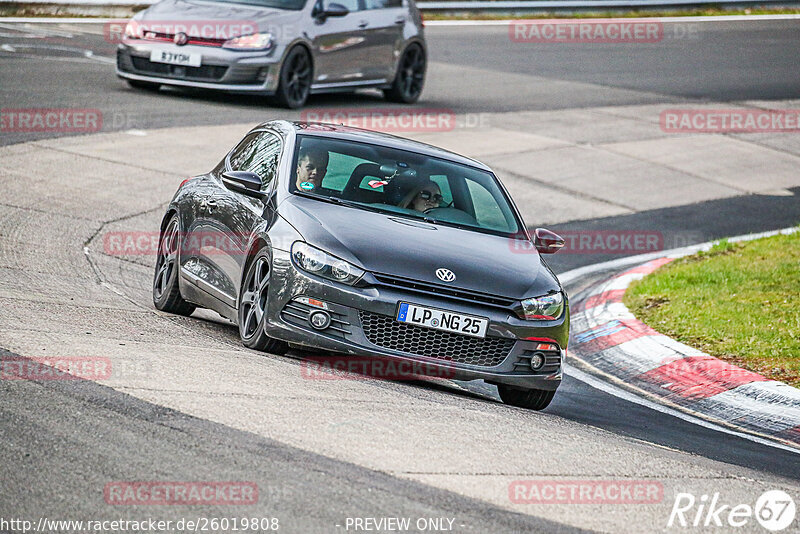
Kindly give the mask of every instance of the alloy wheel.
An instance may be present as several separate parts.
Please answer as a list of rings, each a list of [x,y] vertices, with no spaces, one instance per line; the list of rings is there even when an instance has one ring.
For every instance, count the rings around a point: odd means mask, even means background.
[[[159,248],[156,266],[156,275],[154,278],[154,294],[156,299],[160,299],[166,292],[170,291],[170,287],[169,283],[176,268],[178,253],[178,223],[176,218],[170,222],[163,235]]]
[[[265,257],[258,257],[249,272],[241,299],[240,308],[240,325],[242,338],[252,338],[257,332],[265,312],[269,280],[269,263]]]

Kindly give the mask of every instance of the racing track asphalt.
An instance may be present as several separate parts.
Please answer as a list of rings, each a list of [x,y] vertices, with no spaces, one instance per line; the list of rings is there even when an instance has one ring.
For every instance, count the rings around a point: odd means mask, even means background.
[[[13,460],[4,464],[1,515],[76,517],[120,512],[102,504],[102,484],[113,479],[150,476],[181,480],[255,478],[267,497],[259,512],[274,511],[298,529],[325,531],[346,515],[454,515],[467,531],[517,531],[523,528],[552,530],[556,525],[503,510],[515,508],[497,498],[491,505],[471,500],[477,480],[497,485],[497,462],[484,458],[489,473],[452,471],[445,462],[430,472],[377,467],[333,444],[328,448],[259,425],[251,432],[220,422],[221,415],[196,417],[143,400],[159,394],[132,387],[126,392],[95,384],[2,383],[3,456]],[[423,429],[439,442],[466,443],[448,432],[464,432],[483,443],[486,420],[508,430],[521,425],[539,436],[524,434],[531,443],[514,442],[510,434],[493,438],[508,446],[504,454],[533,454],[528,472],[517,459],[499,487],[515,476],[653,476],[664,480],[670,493],[683,482],[702,491],[720,490],[722,481],[741,497],[754,499],[766,486],[795,487],[800,471],[796,455],[705,429],[608,395],[569,377],[545,416],[503,407],[492,401],[494,393],[415,384],[361,383],[343,391],[367,402],[376,395],[397,409],[395,416],[407,409],[412,440]],[[710,42],[689,60],[676,49],[667,54],[645,48],[639,54],[672,66],[637,76],[625,61],[617,66],[618,77],[591,86],[569,85],[573,92],[552,92],[560,79],[598,82],[591,64],[616,61],[614,50],[596,50],[585,61],[569,62],[575,52],[552,50],[531,62],[530,48],[509,49],[514,59],[500,66],[492,59],[503,43],[503,29],[429,29],[433,59],[441,78],[432,78],[423,105],[441,105],[463,112],[572,107],[629,103],[684,101],[689,85],[710,99],[746,98],[797,98],[797,65],[787,44],[796,43],[798,26],[781,23],[728,23],[699,34]],[[105,344],[155,343],[176,324],[188,347],[223,346],[234,352],[244,369],[272,370],[296,367],[292,360],[265,357],[237,348],[235,330],[218,322],[150,317],[141,325],[138,313],[147,306],[148,267],[104,265],[100,279],[136,287],[132,295],[135,310],[104,288],[85,290],[98,282],[79,249],[95,228],[116,218],[106,214],[92,214],[93,197],[63,209],[55,203],[47,216],[16,186],[4,199],[3,330],[15,346],[57,349],[59,342],[82,352],[103,349]],[[21,58],[19,52],[0,56],[2,107],[101,107],[108,114],[131,118],[120,122],[120,129],[249,121],[263,102],[197,94],[146,94],[130,91],[110,75],[110,66],[101,62]],[[701,230],[706,238],[782,227],[797,222],[800,212],[795,196],[738,197],[599,220],[562,224],[558,228],[646,227],[656,230]],[[414,454],[382,416],[370,423],[371,412],[353,398],[343,403],[341,420],[355,437],[373,436],[390,457]],[[459,64],[470,63],[497,76],[483,90],[471,88],[455,98]],[[741,63],[720,61],[719,50],[739,49],[753,35],[771,38],[749,42],[754,53],[773,60]],[[539,82],[534,100],[519,85],[502,83],[534,66],[553,83]],[[103,326],[98,313],[114,312],[144,328],[137,337]],[[583,510],[566,519],[551,511],[521,507],[517,510],[573,525],[592,526],[591,514]],[[308,383],[284,393],[311,399],[301,402],[272,399],[277,404],[288,403],[307,415],[315,407]],[[589,254],[553,258],[558,271],[603,259]],[[76,299],[81,291],[105,293],[97,303],[70,310],[66,295]],[[103,53],[109,49],[98,37],[77,34],[68,42]],[[627,528],[635,512],[609,513],[605,528]],[[699,61],[705,82],[688,79],[677,89],[675,70],[697,71]],[[75,340],[83,322],[97,326],[98,341]],[[350,105],[344,97],[325,97],[311,103],[315,106]],[[124,198],[109,198],[108,211],[131,211]],[[470,419],[443,424],[455,410],[467,410]],[[30,281],[62,289],[64,296],[51,296]],[[226,398],[218,391],[207,398],[198,389],[198,404]],[[54,325],[41,320],[58,309],[66,315]],[[36,175],[54,188],[64,186],[59,177]],[[157,221],[158,203],[150,203],[145,221]],[[3,134],[0,140],[4,145],[32,138]],[[24,181],[36,167],[35,162],[11,178]],[[569,468],[556,467],[560,447],[568,458]],[[303,436],[303,421],[288,421],[287,426]],[[64,265],[44,267],[49,251]],[[362,106],[382,105],[381,101],[365,95]],[[565,441],[557,446],[547,441],[548,431]],[[550,470],[537,459],[544,454],[555,463]],[[52,238],[39,235],[42,223],[53,232]],[[746,71],[747,83],[740,84],[736,71]],[[158,517],[186,514],[161,509]],[[140,517],[142,510],[126,509],[126,515]],[[59,269],[76,278],[72,288],[69,276],[57,276]],[[334,390],[325,402],[332,403],[341,392]],[[328,439],[348,441],[334,432]],[[487,44],[475,54],[475,42]],[[76,227],[62,235],[63,225]],[[468,458],[480,451],[463,451]]]

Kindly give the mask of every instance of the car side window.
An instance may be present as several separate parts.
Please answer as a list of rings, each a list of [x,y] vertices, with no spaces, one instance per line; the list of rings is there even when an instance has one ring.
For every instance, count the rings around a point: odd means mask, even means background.
[[[397,8],[402,7],[402,0],[365,0],[365,9],[370,10],[374,9]]]
[[[230,163],[233,170],[237,170],[253,172],[261,178],[262,190],[266,189],[276,176],[279,159],[282,147],[280,137],[268,132],[258,132],[245,138],[231,156]]]
[[[229,162],[232,170],[236,171],[243,170],[243,163],[252,158],[260,132],[256,132],[247,135],[232,151],[229,157]]]
[[[352,12],[361,11],[361,0],[321,0],[322,4],[326,8],[331,4],[338,4],[348,9],[348,11]]]

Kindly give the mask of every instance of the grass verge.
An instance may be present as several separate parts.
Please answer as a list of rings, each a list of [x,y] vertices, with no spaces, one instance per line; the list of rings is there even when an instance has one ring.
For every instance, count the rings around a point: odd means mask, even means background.
[[[710,251],[676,260],[630,286],[623,301],[635,316],[658,331],[721,359],[771,378],[800,388],[800,232],[742,243],[718,242]]]

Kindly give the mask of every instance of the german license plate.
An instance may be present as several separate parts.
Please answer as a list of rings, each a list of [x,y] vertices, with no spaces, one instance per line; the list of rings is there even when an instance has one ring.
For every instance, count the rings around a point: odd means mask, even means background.
[[[201,66],[202,60],[202,54],[195,54],[156,49],[151,51],[150,60],[152,62],[195,67]]]
[[[476,337],[484,338],[488,327],[488,319],[449,311],[401,302],[399,305],[396,320],[400,322],[412,324],[423,327]]]

